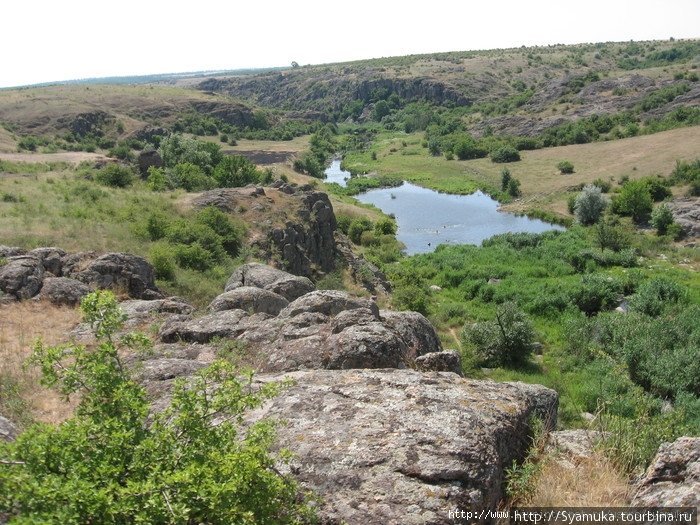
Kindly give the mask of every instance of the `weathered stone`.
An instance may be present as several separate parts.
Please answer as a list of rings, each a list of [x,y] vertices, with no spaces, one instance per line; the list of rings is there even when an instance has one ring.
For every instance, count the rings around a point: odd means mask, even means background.
[[[632,501],[632,505],[641,506],[663,507],[668,506],[693,506],[700,509],[700,437],[682,437],[671,443],[665,443],[660,446],[658,452],[640,483],[638,490]]]
[[[3,416],[0,416],[0,441],[4,441],[6,442],[13,441],[17,435],[18,431],[14,424]]]
[[[163,159],[157,150],[145,150],[140,153],[137,160],[138,165],[140,174],[142,178],[147,178],[148,174],[149,167],[161,168],[164,164]]]
[[[270,266],[258,263],[249,263],[241,266],[233,273],[226,284],[225,291],[230,291],[236,288],[247,286],[261,288],[275,293],[280,295],[289,301],[292,301],[303,295],[313,291],[315,288],[313,284],[308,278],[296,276]]]
[[[283,310],[279,314],[280,318],[293,317],[306,312],[311,312],[320,313],[327,316],[334,316],[344,311],[360,308],[369,310],[378,316],[379,312],[377,305],[372,301],[365,299],[352,297],[347,292],[332,290],[321,290],[311,292],[293,301]]]
[[[44,269],[39,258],[34,256],[26,255],[21,255],[7,258],[6,263],[0,267],[0,291],[19,300],[28,299],[37,295],[41,287],[44,274]]]
[[[34,256],[40,260],[46,272],[49,272],[55,276],[61,276],[62,268],[62,261],[66,254],[64,250],[54,247],[42,247],[30,251],[27,255]]]
[[[692,238],[700,237],[700,197],[687,197],[676,199],[670,202],[669,206],[673,214],[675,220],[681,227],[685,235]]]
[[[409,357],[414,359],[422,355],[433,352],[438,352],[442,351],[442,346],[439,338],[434,328],[428,320],[420,313],[407,311],[401,312],[382,310],[380,316],[383,323],[402,338],[410,352]]]
[[[39,298],[49,300],[52,304],[73,306],[78,304],[84,296],[90,293],[90,288],[84,283],[75,279],[63,277],[48,277],[44,279]]]
[[[446,524],[455,522],[447,515],[451,508],[477,510],[495,508],[501,499],[505,468],[524,456],[529,444],[529,420],[534,413],[552,422],[556,419],[557,393],[536,385],[467,380],[450,373],[422,373],[410,370],[352,370],[348,371],[309,371],[278,375],[258,376],[257,381],[293,379],[294,384],[253,414],[250,418],[271,417],[285,421],[278,429],[278,446],[294,453],[289,471],[306,487],[320,496],[319,516],[322,523],[362,523],[368,525],[394,523]]]
[[[367,290],[373,293],[380,293],[387,294],[391,292],[391,285],[382,271],[375,265],[360,255],[355,254],[347,237],[339,232],[335,231],[336,249],[346,264],[354,281]]]
[[[452,372],[462,376],[461,356],[456,350],[447,350],[445,351],[432,352],[416,357],[415,363],[418,370],[427,371],[433,371]]]
[[[0,258],[3,259],[7,258],[26,254],[26,251],[20,248],[16,247],[11,247],[3,245],[0,245]]]
[[[272,315],[278,315],[289,303],[285,298],[278,294],[264,289],[248,286],[243,286],[226,292],[216,297],[209,306],[209,310],[216,311],[239,309],[252,313],[266,313]]]
[[[119,304],[121,309],[127,318],[127,326],[135,326],[146,322],[176,315],[188,315],[193,313],[194,308],[183,300],[177,297],[169,297],[171,298],[150,300],[135,299],[123,301]]]
[[[164,323],[159,332],[159,339],[166,343],[172,343],[180,341],[206,343],[215,338],[234,338],[242,334],[244,330],[237,324],[248,314],[241,310],[226,310],[228,311],[217,312],[197,318],[191,319],[184,316],[173,316]]]
[[[134,255],[123,253],[108,253],[88,262],[81,256],[76,262],[64,259],[64,276],[75,278],[93,287],[103,289],[113,289],[122,290],[128,293],[130,297],[141,299],[157,299],[163,297],[155,285],[155,273],[153,268],[144,258]],[[69,273],[66,273],[66,268],[70,268]],[[85,263],[82,269],[80,262]],[[79,256],[84,254],[75,254]]]

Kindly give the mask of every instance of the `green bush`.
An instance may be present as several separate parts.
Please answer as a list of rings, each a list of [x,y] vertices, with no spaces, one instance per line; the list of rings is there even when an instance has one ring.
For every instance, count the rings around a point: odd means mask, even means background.
[[[132,169],[128,167],[115,164],[109,164],[98,171],[95,176],[95,180],[99,183],[108,186],[124,188],[131,185],[134,181],[135,177]]]
[[[187,245],[183,244],[176,244],[173,246],[174,256],[177,262],[180,267],[200,271],[204,271],[209,269],[215,264],[216,260],[211,251],[207,250],[196,241],[192,244]]]
[[[512,178],[508,181],[508,185],[507,190],[509,195],[513,197],[517,197],[521,195],[520,185],[520,181],[518,179]]]
[[[654,202],[659,202],[673,195],[668,186],[668,181],[660,177],[647,177],[640,180],[646,184],[651,197]]]
[[[657,235],[665,235],[668,229],[674,222],[674,218],[671,209],[665,204],[661,204],[653,209],[651,217],[651,223],[657,231]]]
[[[226,361],[218,361],[185,381],[180,379],[173,384],[170,405],[161,412],[152,412],[145,389],[130,377],[129,368],[122,360],[121,351],[139,352],[150,344],[146,336],[135,334],[119,339],[115,336],[125,320],[111,292],[94,292],[81,303],[85,321],[92,326],[99,344],[88,347],[69,344],[50,348],[38,342],[31,361],[41,368],[44,385],[58,388],[62,395],[79,394],[76,415],[59,425],[38,424],[23,432],[14,443],[0,443],[0,456],[5,463],[0,470],[0,514],[17,523],[147,523],[155,525],[178,523],[248,523],[291,524],[309,521],[311,514],[292,479],[279,474],[274,464],[285,461],[285,455],[271,452],[275,437],[273,423],[263,420],[243,426],[244,415],[280,392],[280,384],[266,383],[256,390],[250,388],[253,376],[242,374]]]
[[[219,187],[241,187],[253,183],[259,183],[261,175],[254,164],[244,157],[237,155],[224,156],[220,163],[216,166],[213,173],[213,177]]]
[[[498,148],[491,152],[489,156],[494,163],[506,163],[518,161],[520,160],[520,156],[519,151],[515,148],[511,146],[503,146]]]
[[[525,314],[513,302],[507,302],[499,305],[494,320],[463,326],[462,337],[466,345],[474,347],[477,357],[482,364],[490,367],[516,364],[526,362],[531,353],[535,335],[534,328]]]
[[[453,152],[459,160],[465,160],[485,157],[488,153],[486,149],[481,146],[470,136],[459,141],[455,144]]]
[[[652,210],[652,198],[649,191],[649,187],[644,181],[638,180],[636,181],[629,181],[624,184],[618,197],[613,200],[613,211],[622,215],[631,216],[635,222],[640,223],[646,221]]]
[[[176,264],[174,251],[171,246],[166,243],[159,243],[152,246],[149,253],[149,260],[154,268],[155,274],[157,279],[169,281],[175,281],[175,276]]]
[[[183,162],[175,165],[170,171],[171,184],[177,188],[182,188],[187,191],[194,192],[202,191],[214,188],[217,184],[215,180],[211,177],[206,175],[200,166],[187,162]]]
[[[628,247],[630,243],[629,237],[622,227],[620,223],[619,217],[613,214],[607,214],[596,224],[595,231],[595,243],[603,250],[610,249],[616,252],[624,249]]]
[[[582,192],[577,196],[574,206],[574,211],[577,221],[584,225],[589,225],[597,222],[607,206],[607,200],[602,196],[600,187],[588,184],[584,187]]]
[[[356,244],[360,244],[361,240],[362,233],[365,231],[373,230],[374,226],[372,222],[368,219],[363,217],[354,219],[350,224],[348,228],[348,235],[352,242]]]
[[[570,174],[574,173],[574,165],[569,161],[564,160],[566,161],[562,161],[557,164],[557,168],[560,172],[562,174]]]
[[[379,236],[384,235],[395,235],[397,228],[396,224],[391,218],[381,218],[375,223],[374,230],[375,234]]]
[[[609,193],[612,188],[612,184],[610,181],[606,181],[600,178],[598,178],[594,180],[592,184],[597,187],[600,188],[602,193]]]
[[[221,244],[228,254],[234,257],[238,255],[242,246],[242,238],[244,234],[243,227],[234,223],[229,215],[214,207],[206,207],[197,213],[196,217],[196,221],[208,227],[216,233],[221,238]]]
[[[589,316],[597,313],[603,310],[611,309],[617,305],[621,299],[622,295],[622,285],[620,281],[612,277],[601,274],[591,274],[583,276],[579,285],[571,294],[571,300],[582,312]]]
[[[508,190],[510,182],[512,179],[511,173],[509,169],[504,167],[501,171],[501,189],[504,193]]]
[[[148,175],[146,183],[149,189],[153,191],[159,192],[167,190],[169,185],[167,176],[164,169],[153,166],[148,167]]]
[[[649,316],[656,317],[662,314],[666,308],[676,304],[685,300],[687,296],[687,290],[681,285],[665,278],[656,278],[645,282],[640,286],[635,294],[629,300],[630,310],[642,313]]]

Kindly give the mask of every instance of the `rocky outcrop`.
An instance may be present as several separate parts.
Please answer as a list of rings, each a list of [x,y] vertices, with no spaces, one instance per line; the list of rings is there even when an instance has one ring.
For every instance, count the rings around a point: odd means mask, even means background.
[[[210,311],[218,311],[240,309],[250,313],[263,313],[273,315],[277,315],[290,303],[287,299],[276,293],[260,288],[248,286],[242,286],[224,293],[215,298],[209,306]]]
[[[90,288],[84,283],[75,279],[64,277],[49,277],[45,279],[38,298],[47,300],[54,304],[73,306],[79,304],[82,298],[90,292]]]
[[[256,412],[252,417],[269,417],[285,421],[278,429],[278,446],[290,450],[294,455],[289,471],[305,487],[320,496],[319,518],[323,524],[363,523],[368,525],[394,523],[453,524],[447,510],[457,508],[476,510],[495,508],[503,495],[504,468],[523,457],[528,446],[530,416],[536,415],[548,421],[556,420],[557,393],[541,386],[466,380],[450,373],[422,373],[410,370],[359,370],[337,371],[316,370],[279,375],[258,376],[257,381],[292,379],[295,384]]]
[[[135,298],[152,299],[163,298],[155,285],[155,273],[153,267],[142,257],[124,253],[107,253],[89,262],[84,268],[69,270],[67,274],[64,269],[64,275],[81,281],[94,288],[122,289],[131,297]]]
[[[39,258],[35,256],[27,255],[19,255],[7,258],[5,264],[0,267],[0,291],[18,300],[28,299],[36,295],[41,288],[44,274],[44,269]]]
[[[157,150],[145,150],[140,153],[138,157],[137,162],[140,174],[142,178],[146,178],[148,175],[148,171],[150,167],[161,168],[164,164],[163,160],[160,154]]]
[[[316,289],[313,284],[308,278],[296,276],[269,266],[258,263],[249,263],[241,266],[233,273],[227,282],[225,289],[226,292],[242,287],[253,287],[263,289],[279,295],[289,301],[293,301],[299,297]]]
[[[347,292],[328,290],[315,291],[309,280],[260,264],[245,264],[234,272],[226,287],[227,291],[215,299],[210,306],[211,313],[202,317],[174,316],[165,321],[159,332],[160,340],[165,343],[181,342],[207,344],[220,338],[236,340],[249,358],[254,358],[257,370],[267,372],[283,372],[304,369],[397,368],[412,367],[419,356],[442,351],[441,344],[433,326],[420,313],[381,311],[373,300],[350,296]],[[460,367],[457,355],[431,361],[431,369],[458,371]]]
[[[673,214],[675,220],[681,227],[686,236],[694,238],[700,237],[700,197],[677,198],[668,204]]]
[[[155,285],[155,275],[152,267],[143,257],[122,253],[110,253],[99,256],[93,252],[84,252],[69,254],[58,248],[53,247],[39,248],[26,252],[17,248],[0,247],[0,291],[4,296],[19,300],[25,300],[39,295],[57,304],[75,304],[92,289],[111,289],[125,293],[134,298],[155,299],[163,297]]]
[[[665,443],[660,446],[658,452],[640,483],[638,490],[632,501],[632,505],[660,507],[669,506],[693,506],[700,509],[700,437],[682,437],[671,443]]]
[[[0,441],[8,442],[14,440],[18,433],[18,431],[14,424],[3,416],[0,416]]]

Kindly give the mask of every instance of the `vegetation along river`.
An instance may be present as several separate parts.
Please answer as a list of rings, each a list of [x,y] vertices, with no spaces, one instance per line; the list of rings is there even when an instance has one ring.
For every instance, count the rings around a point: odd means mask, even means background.
[[[401,187],[375,189],[360,194],[355,197],[363,203],[373,204],[387,214],[391,214],[395,217],[398,227],[397,238],[405,244],[407,255],[431,252],[440,244],[472,244],[479,245],[482,241],[495,235],[510,232],[525,232],[538,233],[550,230],[563,230],[563,227],[523,216],[498,211],[498,202],[482,192],[477,192],[470,195],[454,195],[442,193],[405,182]],[[326,172],[328,182],[336,182],[345,187],[345,179],[351,174],[340,169],[340,161],[334,161]]]

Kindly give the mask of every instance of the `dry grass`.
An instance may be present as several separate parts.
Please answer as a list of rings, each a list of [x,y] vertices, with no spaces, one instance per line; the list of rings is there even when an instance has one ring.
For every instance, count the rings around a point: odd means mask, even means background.
[[[49,423],[61,422],[72,414],[74,406],[64,400],[55,392],[42,387],[39,383],[40,375],[38,371],[24,366],[25,361],[31,354],[33,344],[39,338],[51,345],[66,342],[68,332],[80,321],[80,315],[77,309],[54,306],[46,302],[26,301],[0,306],[0,379],[17,386],[16,393],[27,405],[14,405],[25,407],[28,413],[14,414],[15,418],[24,421],[39,421]],[[0,404],[3,408],[17,399],[2,399]],[[12,418],[13,414],[5,414]]]
[[[17,149],[17,142],[11,133],[2,127],[0,127],[0,153],[11,152],[15,152]]]
[[[523,504],[535,507],[550,507],[554,506],[575,507],[619,507],[628,505],[631,498],[630,485],[627,479],[600,453],[595,453],[590,457],[571,460],[549,456],[545,458],[535,484],[534,492],[530,499]]]

